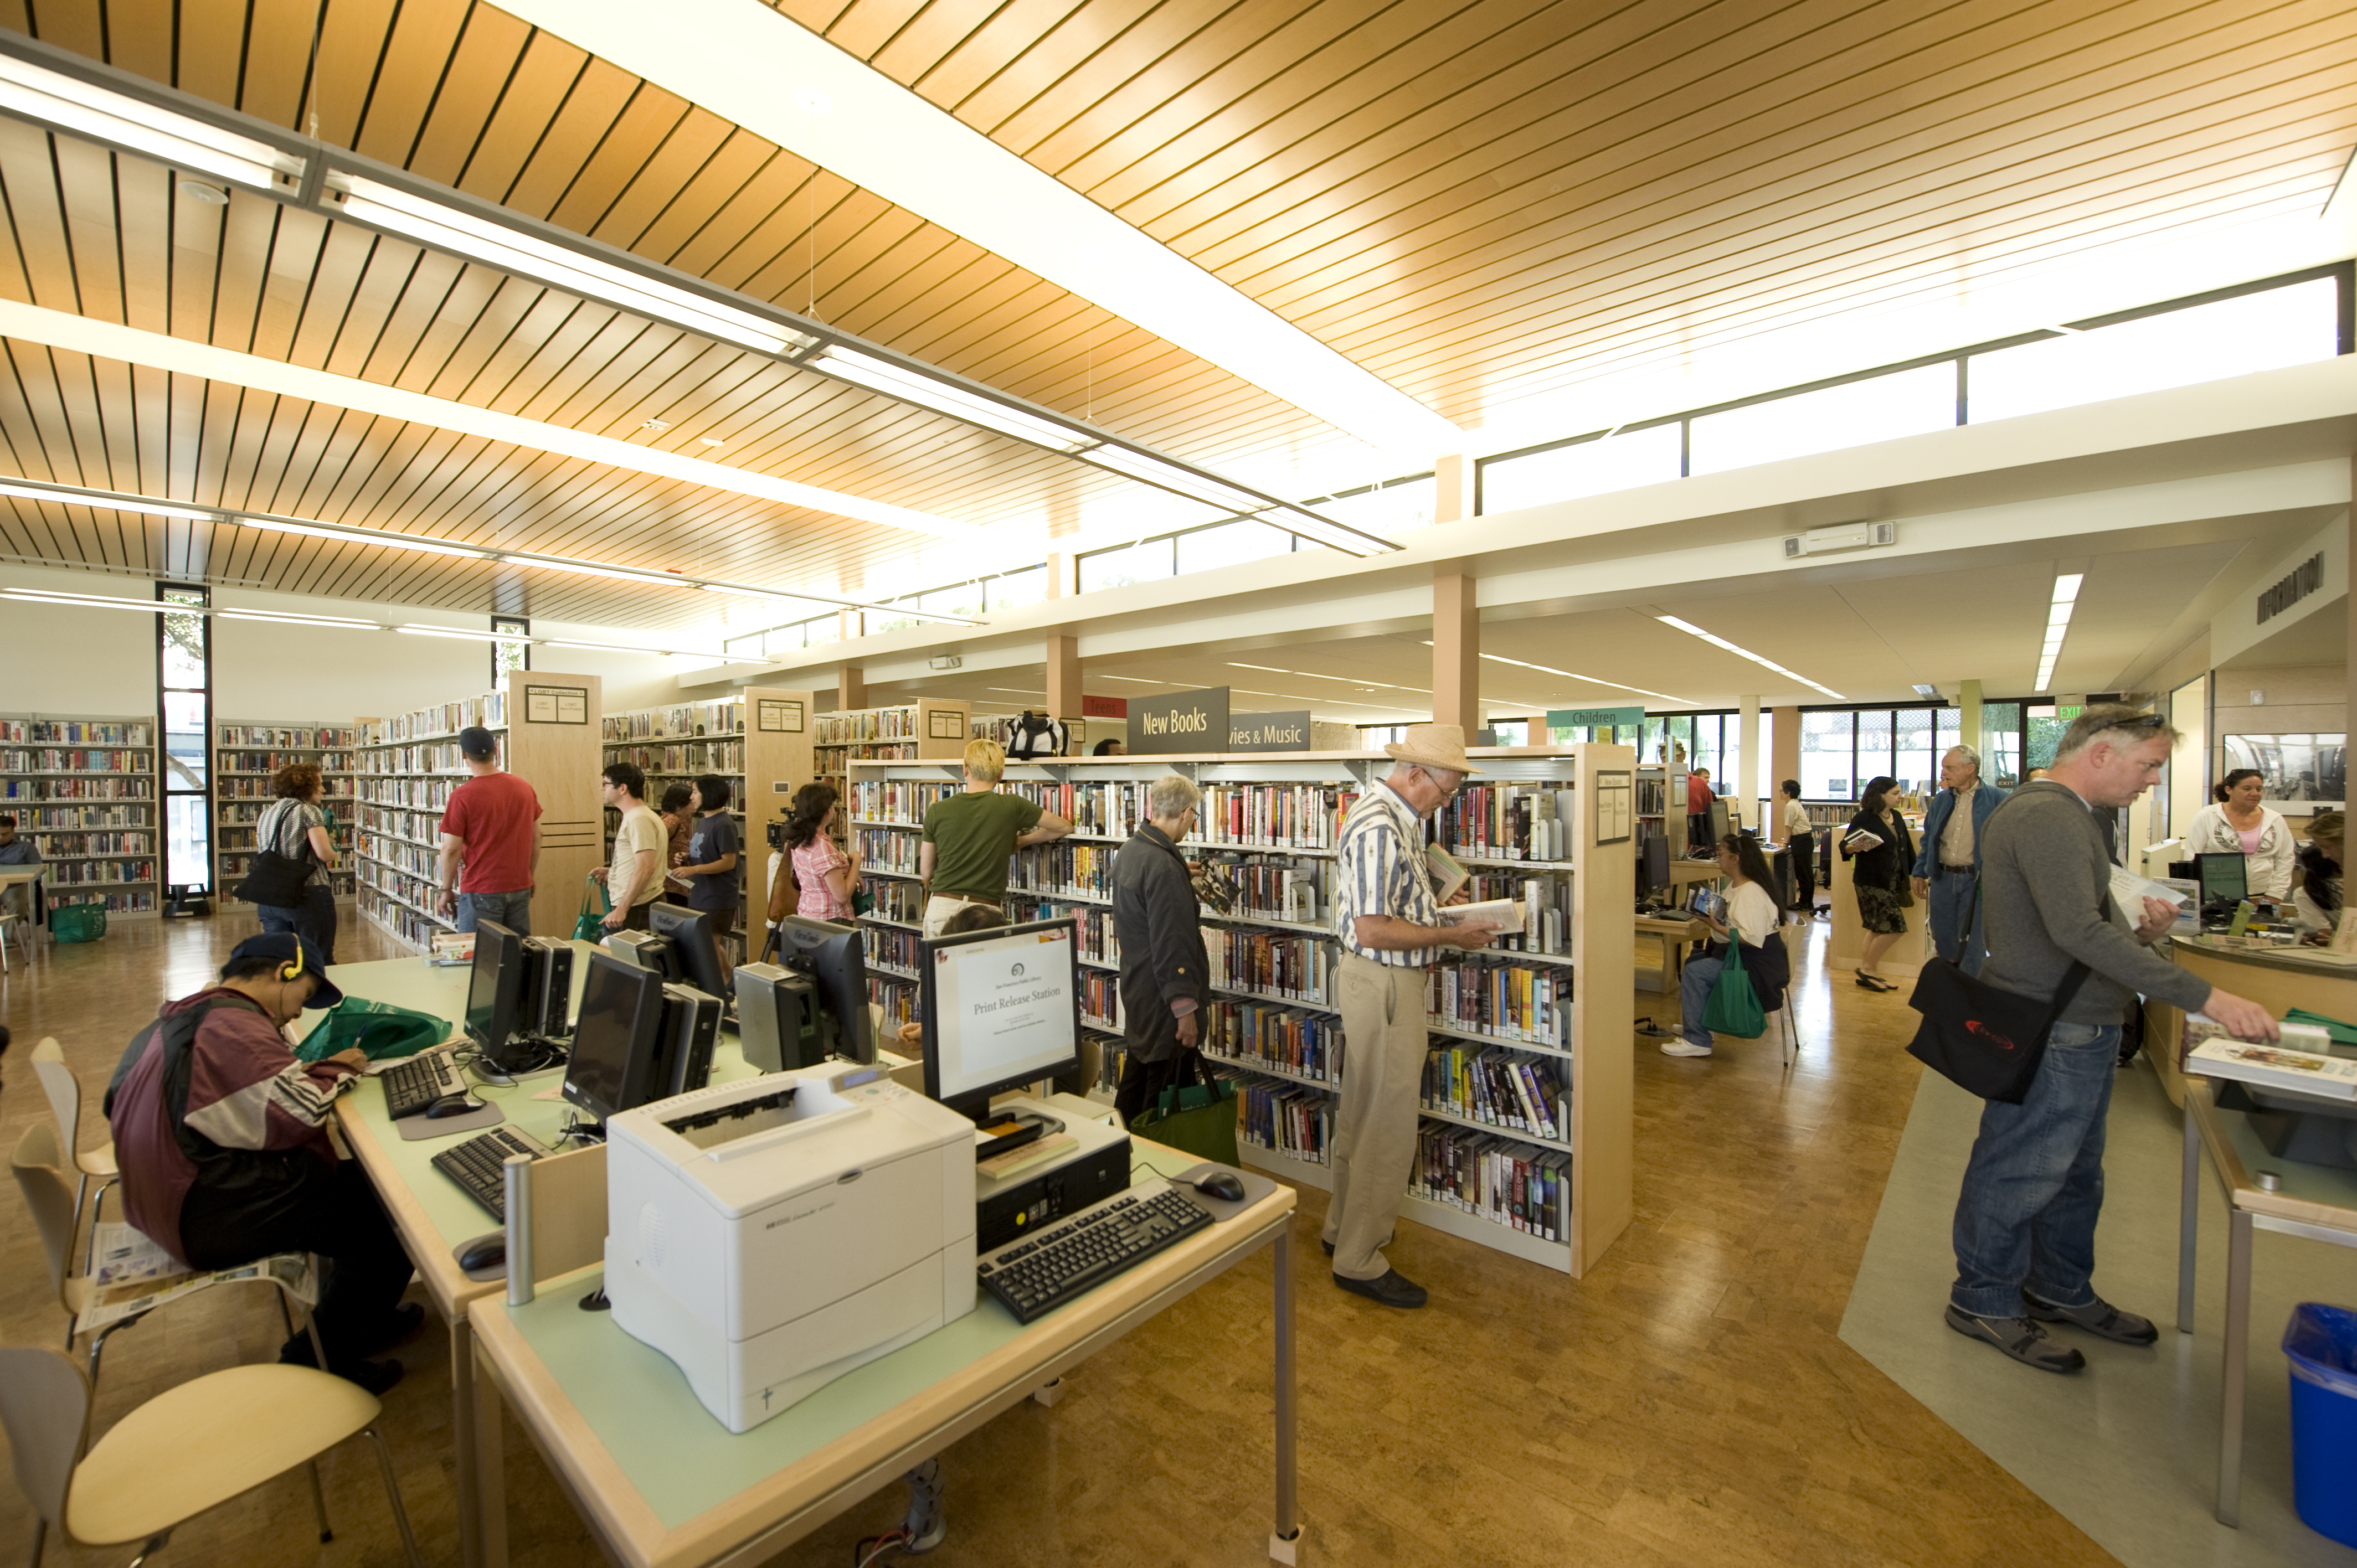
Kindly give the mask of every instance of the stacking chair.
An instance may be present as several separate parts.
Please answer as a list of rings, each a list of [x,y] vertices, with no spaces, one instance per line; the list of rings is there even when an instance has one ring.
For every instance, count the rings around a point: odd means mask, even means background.
[[[1796,1065],[1802,1047],[1794,1015],[1796,983],[1786,989],[1783,1004],[1769,1016],[1778,1021],[1782,1048],[1782,1065],[1788,1069]]]
[[[93,1176],[100,1182],[96,1199],[91,1206],[91,1232],[94,1240],[96,1220],[106,1189],[119,1181],[119,1171],[112,1141],[85,1153],[77,1149],[81,1097],[80,1081],[63,1059],[61,1049],[54,1037],[45,1038],[35,1047],[30,1059],[51,1104],[63,1153],[77,1165],[81,1178],[74,1199],[73,1224],[79,1229]]]
[[[81,1368],[55,1349],[0,1348],[0,1420],[11,1444],[16,1476],[37,1512],[31,1563],[38,1568],[47,1530],[55,1524],[70,1543],[101,1546],[143,1543],[128,1568],[139,1568],[165,1546],[178,1525],[319,1455],[357,1433],[371,1440],[411,1568],[423,1568],[387,1448],[376,1427],[379,1400],[354,1383],[313,1369],[272,1364],[232,1367],[172,1388],[132,1411],[92,1444],[88,1437],[91,1388]],[[323,1541],[330,1538],[324,1505],[315,1490]]]

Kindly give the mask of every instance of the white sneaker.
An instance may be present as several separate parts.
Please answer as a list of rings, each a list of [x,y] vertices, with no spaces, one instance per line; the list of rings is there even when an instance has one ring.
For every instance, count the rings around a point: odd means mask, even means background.
[[[1681,1037],[1661,1045],[1659,1048],[1663,1055],[1684,1058],[1701,1058],[1713,1056],[1712,1047],[1695,1045]]]

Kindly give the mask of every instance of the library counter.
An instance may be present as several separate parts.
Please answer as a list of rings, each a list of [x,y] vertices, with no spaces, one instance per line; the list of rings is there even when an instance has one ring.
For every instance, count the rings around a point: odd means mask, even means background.
[[[2233,994],[2246,997],[2279,1018],[2296,1007],[2337,1019],[2357,1024],[2357,965],[2317,949],[2220,935],[2174,939],[2161,950],[2181,968]],[[2179,1069],[2183,1015],[2176,1007],[2161,1003],[2147,1003],[2145,1011],[2145,1047],[2172,1105],[2184,1105],[2184,1080]]]

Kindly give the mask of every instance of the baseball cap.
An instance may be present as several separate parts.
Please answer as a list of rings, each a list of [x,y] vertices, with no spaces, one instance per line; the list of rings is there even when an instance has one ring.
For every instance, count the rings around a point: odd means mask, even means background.
[[[457,738],[462,755],[479,760],[487,760],[496,754],[496,740],[491,731],[482,726],[468,726],[459,731]]]
[[[237,945],[223,971],[223,977],[240,961],[255,958],[274,960],[285,964],[300,961],[303,971],[315,976],[318,983],[304,1006],[314,1009],[332,1007],[344,1000],[344,993],[327,975],[317,948],[292,933],[264,933],[247,938]]]

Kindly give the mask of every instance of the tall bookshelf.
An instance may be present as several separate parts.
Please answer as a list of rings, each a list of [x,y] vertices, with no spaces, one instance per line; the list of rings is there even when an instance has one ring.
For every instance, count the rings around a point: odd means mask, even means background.
[[[212,837],[216,894],[234,887],[246,876],[256,848],[256,824],[275,798],[272,779],[280,768],[297,763],[314,763],[324,776],[321,805],[332,812],[336,824],[331,833],[339,868],[331,874],[330,886],[339,901],[353,901],[358,887],[352,861],[357,826],[354,762],[361,735],[358,724],[224,722],[215,725],[212,771],[215,818]]]
[[[113,917],[156,915],[162,861],[153,716],[27,714],[0,716],[0,811],[17,817],[19,832],[38,843],[46,869],[42,881],[49,908],[98,902]]]
[[[1525,905],[1525,930],[1488,951],[1428,971],[1426,1086],[1420,1110],[1420,1161],[1403,1216],[1574,1276],[1585,1273],[1632,1219],[1633,930],[1627,914],[1635,833],[1599,844],[1598,772],[1623,784],[1635,769],[1631,747],[1585,743],[1565,748],[1484,747],[1471,753],[1482,771],[1428,830],[1476,878],[1475,897],[1512,897]],[[1116,853],[1144,814],[1146,784],[1167,770],[1186,774],[1205,792],[1200,829],[1181,851],[1217,863],[1235,892],[1226,914],[1201,909],[1214,983],[1204,1054],[1239,1084],[1239,1142],[1246,1164],[1324,1189],[1345,1044],[1333,985],[1340,947],[1332,924],[1336,833],[1351,802],[1391,768],[1383,753],[1065,758],[1010,764],[1003,786],[1077,823],[1070,837],[1017,853],[1010,870],[1009,918],[1079,918],[1087,1079],[1109,1086],[1121,1027],[1109,877]],[[953,764],[852,758],[849,822],[863,849],[877,907],[869,918],[873,996],[897,1017],[911,1007],[922,893],[915,878],[917,831],[925,807],[959,787]],[[1557,1194],[1552,1209],[1534,1214],[1533,1176]]]
[[[818,715],[814,736],[815,777],[843,789],[847,781],[847,764],[854,761],[959,760],[971,736],[972,716],[966,704],[921,699],[912,703],[834,712]]]
[[[770,896],[769,856],[764,829],[783,814],[795,790],[813,779],[813,694],[808,691],[748,686],[724,698],[608,714],[600,721],[602,762],[631,761],[646,772],[649,806],[657,806],[667,785],[715,773],[731,783],[731,808],[740,833],[739,907],[735,933],[742,945],[758,927]],[[602,828],[608,846],[619,819],[608,811]]]
[[[597,790],[600,681],[597,677],[531,671],[511,676],[509,689],[457,700],[389,719],[362,723],[355,757],[357,901],[361,916],[414,951],[427,951],[434,936],[453,927],[439,911],[436,876],[440,818],[452,792],[468,777],[458,750],[457,732],[477,725],[494,733],[500,766],[530,782],[539,796],[543,841],[530,920],[536,935],[563,935],[570,931],[589,869],[601,863],[603,843]]]

